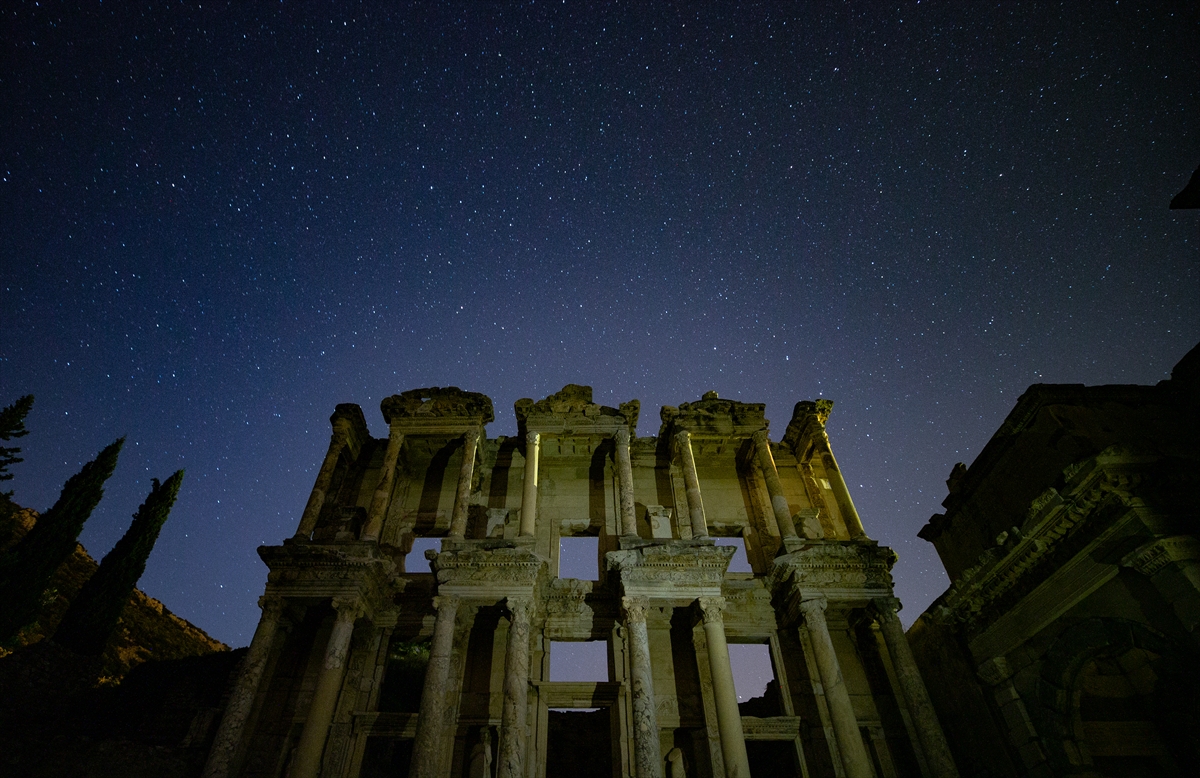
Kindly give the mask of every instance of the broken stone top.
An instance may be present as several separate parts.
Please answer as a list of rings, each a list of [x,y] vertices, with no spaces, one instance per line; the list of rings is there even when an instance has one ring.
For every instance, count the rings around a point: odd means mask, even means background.
[[[720,399],[715,391],[705,393],[699,401],[672,406],[663,406],[660,412],[661,424],[659,437],[685,430],[690,432],[726,435],[735,434],[750,435],[767,427],[769,423],[765,418],[765,405],[760,403],[745,403],[737,401]]]
[[[809,439],[818,433],[824,434],[825,424],[834,405],[833,401],[824,398],[813,401],[801,401],[795,405],[792,418],[783,436],[783,444],[794,450],[806,444]]]
[[[436,419],[475,421],[486,425],[494,420],[493,404],[490,398],[484,394],[464,391],[456,387],[432,387],[406,391],[384,399],[381,404],[382,415],[389,424],[395,419],[429,420]]]
[[[568,383],[562,390],[536,402],[529,398],[518,399],[513,406],[520,430],[555,431],[561,430],[610,432],[627,425],[632,435],[635,430],[641,403],[636,399],[622,404],[619,409],[592,403],[592,387]]]
[[[345,403],[337,405],[329,420],[336,429],[339,421],[343,421],[357,434],[366,439],[369,435],[364,415],[359,405],[351,403]]]

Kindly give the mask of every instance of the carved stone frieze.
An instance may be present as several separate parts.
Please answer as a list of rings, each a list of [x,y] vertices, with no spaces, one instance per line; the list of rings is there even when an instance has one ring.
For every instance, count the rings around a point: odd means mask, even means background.
[[[717,546],[710,543],[695,543],[674,542],[662,544],[647,545],[639,548],[606,553],[607,570],[617,573],[624,592],[628,595],[639,595],[657,598],[690,600],[703,596],[719,596],[725,572],[734,552],[733,546]]]
[[[897,558],[894,552],[873,542],[841,541],[809,541],[801,550],[776,558],[771,576],[772,587],[777,593],[794,592],[819,592],[837,600],[867,600],[892,591],[892,580],[890,571]]]
[[[463,391],[457,387],[432,387],[407,391],[385,398],[381,404],[381,410],[386,421],[390,424],[393,420],[452,419],[474,420],[484,424],[494,421],[493,405],[490,398],[480,393]]]
[[[285,542],[282,546],[263,546],[258,549],[260,556],[269,567],[267,597],[314,599],[348,597],[362,602],[369,616],[391,608],[392,599],[403,591],[408,581],[397,575],[396,563],[373,543],[355,541],[327,544]]]
[[[1176,536],[1157,538],[1143,545],[1123,558],[1120,563],[1150,578],[1172,563],[1191,561],[1200,561],[1200,541],[1194,535],[1180,535]]]
[[[640,401],[634,400],[621,404],[619,409],[592,403],[592,387],[568,383],[562,390],[536,402],[529,398],[523,398],[516,401],[514,408],[519,427],[554,433],[592,433],[610,435],[622,429],[629,431],[635,429],[640,408]]]
[[[462,547],[441,552],[433,560],[433,567],[438,583],[438,592],[453,593],[474,599],[493,600],[530,593],[544,574],[548,564],[546,559],[524,546],[485,547],[468,543]]]
[[[684,430],[700,434],[728,436],[733,435],[748,437],[767,426],[764,404],[720,399],[715,392],[708,392],[699,401],[682,403],[678,406],[662,406],[660,413],[661,423],[659,437],[666,437]]]

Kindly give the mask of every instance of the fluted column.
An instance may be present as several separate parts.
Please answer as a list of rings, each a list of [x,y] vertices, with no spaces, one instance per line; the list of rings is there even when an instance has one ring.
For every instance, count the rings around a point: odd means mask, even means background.
[[[500,739],[497,778],[522,778],[524,774],[524,761],[526,734],[526,715],[528,707],[529,665],[529,640],[530,618],[533,605],[531,597],[507,597],[507,603],[511,616],[507,642]]]
[[[790,508],[788,504],[771,450],[768,436],[766,430],[761,430],[752,435],[758,463],[763,474],[771,501],[772,507],[781,537],[786,538],[797,538],[797,532],[791,517]]]
[[[708,533],[705,514],[689,431],[684,430],[676,433],[675,439],[680,455],[685,482],[689,513],[694,537],[707,537]]]
[[[536,529],[536,521],[538,486],[538,468],[540,444],[540,436],[538,432],[531,431],[526,433],[525,465],[520,526],[520,536],[534,536]]]
[[[378,540],[390,505],[399,450],[404,440],[404,433],[395,427],[390,427],[389,438],[380,475],[369,510],[366,524],[360,536],[362,540]]]
[[[361,612],[361,606],[355,598],[334,598],[333,605],[336,615],[334,626],[327,644],[323,663],[318,675],[316,687],[289,772],[289,778],[315,778],[319,773],[322,755],[345,672],[345,663],[355,622]]]
[[[851,539],[861,539],[867,537],[859,515],[850,495],[848,488],[829,445],[827,436],[822,433],[824,450],[822,454],[826,472],[829,476],[841,513]]]
[[[907,704],[912,722],[933,778],[958,778],[958,772],[951,753],[897,613],[898,602],[893,598],[882,598],[874,601],[877,619],[893,662],[901,692]]]
[[[310,539],[315,528],[325,501],[340,455],[347,445],[349,434],[345,424],[335,424],[331,437],[330,443],[294,537],[298,539]]]
[[[469,500],[472,486],[474,465],[480,433],[478,429],[470,429],[464,435],[463,458],[460,471],[449,534],[452,537],[460,539],[464,537],[467,523]]]
[[[663,778],[662,759],[651,666],[650,650],[646,619],[648,598],[624,596],[622,600],[629,635],[633,710],[635,778]]]
[[[828,604],[825,596],[802,600],[800,607],[809,630],[819,674],[841,758],[848,778],[872,778],[873,770],[862,739],[828,628],[824,612]]]
[[[702,612],[717,715],[717,721],[727,778],[750,778],[748,758],[724,628],[722,611],[725,606],[724,597],[700,597],[699,604]]]
[[[447,695],[457,607],[460,601],[459,596],[443,595],[433,598],[437,614],[429,661],[424,682],[409,773],[412,778],[441,778],[439,771],[442,760],[443,734],[452,730],[453,722],[448,720],[452,707],[447,704]]]
[[[615,435],[616,451],[616,456],[621,523],[621,534],[627,536],[637,536],[637,532],[632,469],[630,451],[630,432],[626,429],[619,429]]]
[[[245,726],[254,703],[279,625],[283,604],[282,598],[262,596],[259,600],[262,615],[244,659],[208,756],[202,778],[226,778],[233,768],[233,764],[245,733]]]

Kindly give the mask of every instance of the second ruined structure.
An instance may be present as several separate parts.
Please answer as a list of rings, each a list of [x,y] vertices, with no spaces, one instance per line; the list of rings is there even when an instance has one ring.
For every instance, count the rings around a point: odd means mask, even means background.
[[[518,436],[489,439],[484,428],[494,417],[490,398],[455,388],[417,389],[383,400],[388,439],[372,439],[358,405],[339,405],[332,417],[332,441],[294,538],[259,550],[270,569],[259,625],[226,708],[204,774],[212,778],[227,776],[521,776],[841,776],[956,775],[897,617],[890,570],[896,556],[865,533],[824,432],[830,401],[800,402],[780,441],[771,442],[763,405],[719,399],[715,393],[663,410],[657,435],[638,437],[639,403],[606,408],[592,402],[591,387],[570,385],[541,401],[517,401]],[[774,676],[763,697],[738,704],[728,644],[765,645]],[[594,642],[608,659],[603,679],[585,682],[556,680],[549,673],[553,652],[577,642]],[[574,543],[596,552],[585,573],[563,574]],[[728,572],[734,545],[743,545],[751,572]]]

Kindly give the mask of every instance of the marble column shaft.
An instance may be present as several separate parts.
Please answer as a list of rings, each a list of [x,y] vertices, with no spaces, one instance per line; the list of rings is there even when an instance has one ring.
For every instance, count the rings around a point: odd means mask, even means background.
[[[331,482],[339,459],[348,442],[348,431],[342,422],[334,427],[327,453],[317,476],[314,486],[302,515],[300,522],[294,537],[298,539],[310,539],[324,505]]]
[[[266,665],[269,659],[282,612],[283,603],[281,598],[263,596],[259,601],[262,615],[240,668],[238,677],[227,704],[202,774],[202,778],[226,778],[230,774],[245,734],[245,727],[254,704]]]
[[[345,673],[345,666],[355,622],[361,611],[361,607],[357,600],[350,598],[335,598],[333,602],[336,616],[310,706],[289,772],[289,778],[316,778],[320,771],[321,759]]]
[[[520,526],[520,535],[530,537],[535,534],[538,490],[538,470],[540,443],[540,436],[539,432],[529,431],[526,435],[524,479]]]
[[[617,430],[615,438],[618,487],[620,504],[621,534],[627,536],[637,536],[637,532],[632,469],[630,451],[630,432],[626,429]]]
[[[877,618],[891,657],[899,685],[931,773],[932,778],[958,778],[958,772],[948,745],[901,623],[896,612],[897,605],[894,599],[875,601]]]
[[[827,603],[824,597],[804,599],[800,606],[809,631],[821,682],[840,754],[848,778],[873,778],[873,769],[865,747],[844,681],[837,656],[828,628],[824,613]]]
[[[507,603],[511,616],[507,642],[503,691],[502,713],[497,778],[524,778],[524,755],[526,751],[526,718],[528,706],[529,669],[530,655],[530,616],[533,605],[530,597],[507,597]]]
[[[725,606],[723,597],[700,597],[699,602],[703,615],[707,649],[712,680],[723,759],[727,778],[749,778],[750,774],[747,752],[724,628],[722,611]]]
[[[398,456],[405,434],[393,426],[389,431],[389,438],[378,482],[368,511],[367,522],[360,536],[362,540],[378,540],[390,505]]]
[[[827,435],[822,428],[815,437],[816,448],[822,457],[825,471],[828,476],[849,535],[853,539],[859,539],[867,537],[859,515],[851,497],[847,486],[832,451]]]
[[[457,608],[461,599],[456,596],[441,595],[434,598],[437,615],[420,705],[409,773],[412,778],[440,778],[440,768],[445,734],[453,730],[453,722],[445,720],[452,707],[446,704]]]
[[[473,480],[474,466],[480,434],[478,429],[471,429],[464,434],[463,457],[457,486],[455,502],[450,525],[449,536],[461,539],[465,537],[469,503]]]
[[[625,597],[621,600],[625,611],[630,647],[631,681],[633,709],[635,778],[663,778],[663,765],[651,665],[651,660],[646,615],[649,606],[646,597]]]
[[[708,533],[704,508],[696,466],[689,432],[685,430],[676,433],[675,439],[680,455],[685,483],[688,508],[694,537],[708,537]]]
[[[772,507],[781,537],[787,538],[798,536],[791,515],[790,510],[770,447],[769,439],[766,431],[762,430],[754,434],[753,438],[757,459],[765,480]]]

